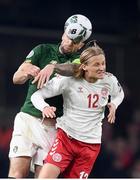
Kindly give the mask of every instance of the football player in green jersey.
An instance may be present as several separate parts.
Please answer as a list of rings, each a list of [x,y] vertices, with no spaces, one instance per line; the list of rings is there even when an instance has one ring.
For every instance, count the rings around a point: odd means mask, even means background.
[[[92,32],[92,27],[91,23],[88,18],[82,15],[73,15],[65,22],[64,32],[62,36],[62,40],[60,44],[41,44],[35,47],[28,55],[25,60],[20,66],[13,76],[13,84],[24,84],[29,79],[29,86],[26,99],[19,113],[16,115],[14,123],[14,129],[10,145],[9,157],[10,159],[9,177],[18,178],[27,178],[31,167],[34,167],[35,177],[38,177],[39,172],[43,164],[43,160],[47,153],[50,149],[53,143],[56,136],[55,122],[55,118],[49,119],[42,117],[42,113],[33,106],[30,99],[31,95],[37,90],[38,86],[33,81],[40,73],[43,68],[48,64],[55,64],[55,71],[60,73],[64,75],[71,75],[71,71],[73,66],[74,65],[68,64],[78,58],[80,54],[81,50],[84,46],[85,42],[90,36]],[[61,96],[57,97],[51,98],[49,100],[49,104],[56,106],[56,116],[62,116],[62,109],[63,101]],[[58,65],[62,63],[66,63],[67,64]]]

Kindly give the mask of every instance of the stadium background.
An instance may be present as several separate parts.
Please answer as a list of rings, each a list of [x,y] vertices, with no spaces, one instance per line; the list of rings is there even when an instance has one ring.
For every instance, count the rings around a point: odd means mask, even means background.
[[[0,0],[0,92],[0,177],[6,177],[8,169],[9,163],[7,156],[13,123],[15,114],[18,112],[26,96],[27,84],[21,86],[12,84],[12,78],[13,74],[29,52],[33,47],[41,43],[54,42],[59,42],[63,31],[63,26],[66,19],[73,14],[82,14],[87,16],[92,21],[93,27],[93,33],[91,39],[96,39],[100,46],[104,48],[107,60],[107,70],[116,75],[123,86],[125,91],[125,100],[118,110],[118,112],[115,125],[108,126],[105,119],[104,122],[104,126],[102,150],[93,170],[90,177],[110,178],[135,177],[140,178],[140,110],[140,83],[139,79],[140,55],[140,0],[127,1],[125,0],[105,0],[107,1],[99,0],[76,1],[70,0],[51,1],[47,0]]]

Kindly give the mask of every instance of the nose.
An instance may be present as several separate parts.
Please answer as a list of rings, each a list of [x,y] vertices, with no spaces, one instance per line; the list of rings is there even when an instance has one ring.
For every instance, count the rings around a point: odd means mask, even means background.
[[[105,71],[105,65],[100,65],[100,68],[99,69],[103,71],[104,69]]]

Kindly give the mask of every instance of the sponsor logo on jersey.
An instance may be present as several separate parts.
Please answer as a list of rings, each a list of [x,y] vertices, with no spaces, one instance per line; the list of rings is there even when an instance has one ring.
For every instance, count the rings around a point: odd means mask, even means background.
[[[78,87],[78,91],[76,92],[80,93],[83,93],[83,87]]]
[[[52,157],[52,159],[56,162],[60,162],[62,160],[62,156],[58,153],[55,153]]]

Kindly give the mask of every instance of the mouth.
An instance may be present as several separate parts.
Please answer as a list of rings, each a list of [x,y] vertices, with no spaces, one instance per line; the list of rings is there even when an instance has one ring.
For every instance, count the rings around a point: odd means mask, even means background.
[[[67,47],[61,46],[61,51],[64,53],[71,53],[71,48]]]
[[[104,77],[105,73],[105,71],[101,71],[97,73],[100,77]]]

